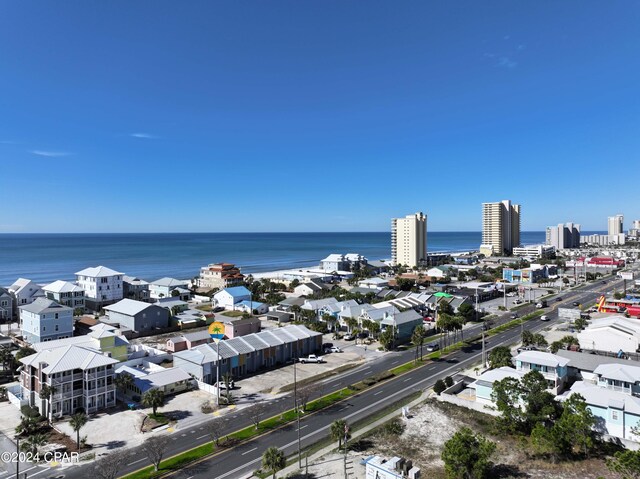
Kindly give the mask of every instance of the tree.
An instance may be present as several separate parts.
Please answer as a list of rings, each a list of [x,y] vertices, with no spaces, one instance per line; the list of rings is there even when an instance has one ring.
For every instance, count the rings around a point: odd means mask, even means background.
[[[574,327],[578,332],[583,330],[584,329],[588,326],[588,321],[584,318],[580,317],[574,321]]]
[[[47,420],[50,420],[51,408],[51,397],[57,393],[57,388],[44,383],[41,386],[39,394],[40,398],[46,401],[46,416]]]
[[[211,440],[216,447],[218,447],[221,436],[224,429],[224,423],[220,420],[213,420],[206,425],[207,432],[211,439]]]
[[[562,414],[554,426],[556,430],[557,444],[561,444],[564,446],[561,452],[568,454],[572,453],[575,447],[582,451],[586,457],[594,445],[595,440],[594,429],[596,421],[583,396],[579,394],[572,394],[563,404],[563,409]]]
[[[375,321],[371,321],[371,324],[370,324],[368,329],[374,339],[377,339],[380,333],[381,328],[379,323]]]
[[[330,434],[332,439],[338,441],[338,449],[342,448],[343,439],[348,439],[349,435],[348,429],[349,430],[347,422],[343,419],[338,419],[331,424],[330,429]]]
[[[537,346],[541,347],[545,347],[549,344],[548,343],[543,335],[539,333],[537,333],[533,335],[533,343]]]
[[[4,371],[8,370],[12,375],[14,369],[15,363],[15,359],[10,348],[3,345],[0,349],[0,362]]]
[[[160,464],[169,444],[169,438],[166,436],[150,436],[142,445],[142,449],[154,466],[154,469],[157,473]]]
[[[304,412],[309,401],[312,395],[321,393],[322,388],[322,384],[318,382],[316,383],[312,383],[298,389],[297,391],[298,407]]]
[[[415,363],[418,359],[418,351],[420,354],[420,360],[422,360],[422,349],[425,337],[425,328],[421,325],[417,325],[414,329],[412,334],[411,341],[415,346],[416,350],[415,355]]]
[[[128,390],[132,388],[135,383],[134,377],[131,373],[123,372],[116,375],[114,379],[114,383],[117,389],[120,390],[123,395],[124,396]]]
[[[153,411],[153,415],[155,416],[158,408],[164,406],[165,397],[163,391],[159,389],[151,389],[142,394],[142,405],[145,407],[151,407]]]
[[[444,445],[441,457],[445,464],[445,471],[448,478],[455,479],[483,479],[487,477],[493,465],[490,459],[495,450],[496,445],[482,436],[474,434],[469,428],[463,427],[457,432]]]
[[[263,402],[257,402],[249,409],[251,418],[256,430],[259,428],[260,423],[263,416],[266,412],[267,408],[266,404]]]
[[[446,385],[444,381],[442,379],[438,379],[434,385],[433,389],[436,394],[439,395],[446,389]]]
[[[129,459],[129,453],[125,451],[119,450],[106,455],[94,462],[93,476],[97,479],[117,479],[119,472]]]
[[[511,354],[511,350],[505,346],[498,346],[491,350],[488,357],[489,361],[490,368],[494,369],[507,366],[508,367],[513,367],[513,358]]]
[[[395,337],[393,329],[395,329],[391,326],[388,326],[379,336],[379,341],[382,347],[387,351],[393,348]]]
[[[610,471],[619,474],[619,479],[640,479],[640,451],[625,450],[623,451],[617,451],[612,458],[608,459],[606,463],[607,466]]]
[[[553,342],[552,342],[549,348],[551,352],[555,354],[558,350],[563,349],[565,345],[562,341],[558,340]]]
[[[19,361],[23,358],[31,355],[36,353],[36,352],[33,348],[26,346],[21,348],[17,351],[17,352],[15,357],[17,362]]]
[[[263,453],[262,460],[262,466],[264,469],[272,471],[273,475],[273,479],[277,478],[275,474],[286,466],[286,459],[283,452],[276,447],[271,446]]]
[[[345,323],[350,333],[358,326],[358,320],[355,318],[348,317],[346,318],[345,319]]]
[[[521,337],[521,341],[523,346],[529,346],[533,344],[534,342],[534,334],[529,330],[523,330]]]
[[[36,433],[29,436],[22,444],[21,448],[25,451],[29,452],[34,455],[38,452],[39,449],[47,443],[47,435],[40,433]]]
[[[83,426],[88,422],[88,417],[85,413],[81,412],[72,415],[69,423],[72,428],[76,433],[77,437],[77,450],[81,449],[80,448],[80,431]]]
[[[476,313],[474,308],[471,304],[465,303],[464,303],[459,306],[458,310],[458,314],[465,318],[465,321],[470,321],[474,319]]]

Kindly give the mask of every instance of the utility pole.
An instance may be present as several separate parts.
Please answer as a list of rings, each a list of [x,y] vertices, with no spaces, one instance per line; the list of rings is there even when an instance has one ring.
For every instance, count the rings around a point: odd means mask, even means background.
[[[20,456],[20,448],[19,443],[20,439],[19,436],[15,436],[16,442],[17,453],[16,468],[16,479],[19,479],[19,474]]]
[[[220,370],[220,361],[219,348],[220,338],[216,339],[216,372],[216,404],[219,409],[220,401],[220,384],[219,380]]]
[[[344,447],[344,475],[345,479],[348,479],[347,464],[347,440],[349,428],[348,424],[345,424],[344,433],[344,439],[343,443]]]
[[[484,368],[486,364],[485,353],[485,333],[484,328],[483,326],[482,333],[482,362],[483,368]]]
[[[297,383],[296,362],[297,358],[294,358],[294,369],[293,367],[294,375],[294,409],[296,413],[297,429],[298,458],[299,468],[302,469],[301,454],[301,449],[300,426],[300,412],[298,408],[297,395]]]

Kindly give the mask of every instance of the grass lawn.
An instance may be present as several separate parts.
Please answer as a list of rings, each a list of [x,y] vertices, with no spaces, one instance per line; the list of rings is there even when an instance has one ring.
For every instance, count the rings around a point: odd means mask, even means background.
[[[226,311],[219,314],[221,314],[230,317],[239,317],[243,316],[244,312],[240,311]]]

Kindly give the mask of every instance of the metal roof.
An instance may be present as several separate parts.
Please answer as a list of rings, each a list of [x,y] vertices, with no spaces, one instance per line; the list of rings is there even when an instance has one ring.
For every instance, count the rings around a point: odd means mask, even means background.
[[[107,267],[101,266],[93,267],[86,268],[74,274],[80,276],[95,277],[106,277],[119,275],[123,275],[123,273],[113,270]]]
[[[539,351],[523,351],[517,355],[515,359],[526,363],[546,366],[551,367],[566,366],[569,362],[569,360],[563,357],[555,355],[551,353]]]
[[[29,304],[25,305],[20,305],[18,309],[26,311],[36,314],[41,314],[51,312],[63,312],[72,311],[72,308],[58,304],[57,302],[41,297]]]
[[[254,348],[247,342],[242,340],[242,337],[236,337],[238,338],[233,338],[225,341],[226,344],[230,346],[236,351],[240,354],[247,354],[255,352],[255,348]]]
[[[246,335],[239,338],[246,342],[247,344],[255,350],[267,349],[270,345],[259,335],[255,333],[253,334]]]
[[[134,316],[139,313],[155,305],[144,302],[134,300],[126,298],[128,299],[123,299],[116,303],[112,305],[106,306],[102,309],[122,314],[129,316]]]
[[[66,347],[43,350],[34,354],[21,359],[22,364],[36,366],[42,363],[48,364],[41,370],[47,374],[51,374],[78,369],[84,370],[112,364],[117,364],[119,361],[103,354],[99,351],[79,346],[72,345]]]
[[[83,292],[84,288],[74,283],[67,281],[58,280],[42,287],[43,290],[54,293],[71,292]]]

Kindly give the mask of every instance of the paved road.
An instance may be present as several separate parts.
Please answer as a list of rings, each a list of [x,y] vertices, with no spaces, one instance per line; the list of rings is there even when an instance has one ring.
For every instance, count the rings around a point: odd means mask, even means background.
[[[480,360],[481,344],[475,344],[451,354],[442,360],[427,363],[422,367],[367,390],[347,400],[301,420],[301,443],[303,448],[327,436],[330,425],[335,419],[345,419],[350,422],[360,420],[413,393],[431,387],[436,380],[452,375]],[[297,446],[297,428],[292,424],[281,429],[254,439],[240,446],[222,452],[198,464],[184,469],[176,473],[177,477],[191,478],[202,477],[233,478],[245,476],[259,467],[262,451],[271,446],[282,448],[287,455],[293,454]],[[362,379],[413,359],[414,352],[409,350],[389,354],[380,359],[338,376],[325,381],[322,395],[337,390]],[[595,301],[603,290],[610,290],[622,282],[609,280],[605,286],[599,283],[584,286],[576,290],[562,292],[562,302],[550,302],[546,312],[550,322],[535,320],[525,323],[524,328],[535,332],[557,321],[557,307],[570,305],[574,300],[582,304]],[[209,441],[204,424],[173,433],[167,456],[173,455]],[[226,422],[226,433],[252,425],[249,411],[245,409],[219,419]],[[494,347],[518,342],[521,328],[512,328],[488,339],[486,346],[488,351]],[[48,477],[84,478],[91,476],[90,465],[68,468],[56,474],[51,473]],[[120,473],[125,474],[146,466],[149,462],[138,448],[133,448],[131,461]],[[282,400],[270,403],[268,418],[292,407],[293,399],[289,396]],[[466,336],[479,334],[482,325],[476,325],[464,331]],[[534,310],[534,305],[529,305],[517,311],[520,317]],[[511,313],[507,313],[493,323],[497,325],[509,321]]]

